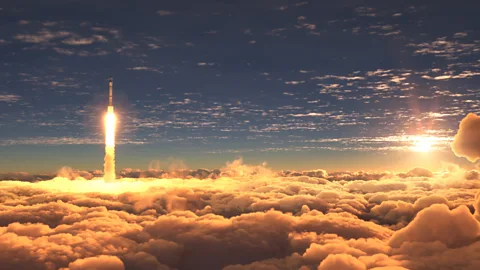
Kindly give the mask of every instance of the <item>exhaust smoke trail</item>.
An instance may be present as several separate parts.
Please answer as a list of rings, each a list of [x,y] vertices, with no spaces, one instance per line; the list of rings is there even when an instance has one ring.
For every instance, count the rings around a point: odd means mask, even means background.
[[[116,176],[115,171],[115,139],[116,117],[114,112],[114,108],[112,104],[112,90],[113,84],[112,79],[110,76],[109,87],[109,104],[107,113],[105,117],[105,129],[106,139],[105,144],[104,173],[104,181],[111,181],[115,180]]]

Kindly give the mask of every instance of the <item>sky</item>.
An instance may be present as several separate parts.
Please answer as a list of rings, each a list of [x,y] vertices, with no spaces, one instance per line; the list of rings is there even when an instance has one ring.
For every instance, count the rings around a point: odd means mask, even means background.
[[[434,170],[446,162],[468,164],[451,153],[449,146],[461,120],[470,112],[478,112],[480,68],[479,3],[453,5],[450,1],[330,1],[211,1],[200,1],[136,1],[134,6],[131,1],[1,1],[0,7],[0,171],[53,172],[65,165],[84,170],[102,169],[104,144],[103,118],[108,104],[108,77],[113,76],[115,110],[119,119],[117,138],[117,168],[142,168],[180,162],[191,168],[216,168],[240,156],[253,165],[265,162],[274,169],[383,170],[406,170],[417,165]],[[427,140],[433,149],[425,153],[415,151],[416,142]]]
[[[236,1],[155,1],[151,0],[123,1],[42,1],[2,0],[0,10],[0,268],[42,270],[188,270],[192,269],[252,270],[395,270],[480,269],[480,128],[479,95],[480,63],[479,4],[472,1],[307,1],[258,0]],[[113,76],[113,103],[118,120],[116,146],[105,136],[104,121],[108,109],[108,76]],[[113,150],[117,161],[114,172]]]

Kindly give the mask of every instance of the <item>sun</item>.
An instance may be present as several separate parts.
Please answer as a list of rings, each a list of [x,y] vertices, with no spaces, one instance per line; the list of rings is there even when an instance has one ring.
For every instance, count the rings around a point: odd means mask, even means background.
[[[427,138],[417,138],[413,143],[412,147],[411,147],[413,151],[418,152],[422,152],[424,153],[429,152],[432,148],[432,142]]]

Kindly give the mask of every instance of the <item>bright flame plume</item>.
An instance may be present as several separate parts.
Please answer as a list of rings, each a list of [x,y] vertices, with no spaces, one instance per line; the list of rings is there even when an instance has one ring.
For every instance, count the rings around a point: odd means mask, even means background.
[[[106,139],[104,165],[104,181],[111,181],[115,180],[116,176],[115,171],[115,137],[116,121],[116,117],[114,111],[113,106],[109,106],[108,111],[105,117],[105,125]]]

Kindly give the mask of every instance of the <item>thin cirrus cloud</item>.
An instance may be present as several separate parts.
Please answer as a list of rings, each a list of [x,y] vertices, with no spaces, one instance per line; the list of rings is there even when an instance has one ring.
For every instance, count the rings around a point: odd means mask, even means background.
[[[0,102],[13,103],[18,101],[22,98],[20,96],[12,94],[0,94]]]
[[[119,30],[113,28],[101,27],[90,27],[88,23],[83,23],[80,29],[74,31],[65,29],[65,22],[55,22],[51,21],[41,22],[36,21],[26,24],[19,24],[23,29],[13,36],[13,40],[19,41],[23,43],[32,45],[31,49],[41,49],[50,48],[57,53],[66,56],[73,56],[75,55],[83,57],[88,56],[102,56],[112,53],[111,49],[98,47],[109,42],[112,39],[119,40],[121,35]]]
[[[175,14],[177,13],[172,11],[166,10],[158,10],[156,13],[161,16],[170,16]]]
[[[165,130],[193,130],[196,134],[180,140],[187,141],[193,138],[214,138],[207,130],[217,134],[219,138],[238,136],[239,131],[249,130],[248,138],[263,142],[264,151],[279,149],[324,149],[341,150],[341,145],[281,145],[272,148],[268,141],[277,139],[289,142],[289,132],[295,132],[294,136],[306,136],[302,141],[308,141],[311,135],[336,138],[355,127],[377,133],[377,137],[396,136],[407,130],[414,136],[427,132],[440,132],[451,138],[455,116],[475,107],[476,90],[468,85],[478,78],[478,64],[467,57],[478,52],[474,33],[461,25],[443,38],[427,36],[423,38],[411,37],[404,18],[421,11],[423,7],[394,8],[387,10],[368,6],[352,7],[352,12],[340,20],[329,20],[326,25],[306,11],[314,6],[306,1],[300,5],[292,4],[268,10],[282,17],[291,9],[299,13],[285,21],[276,21],[264,29],[254,31],[248,24],[234,31],[230,29],[220,30],[210,26],[194,30],[211,44],[215,44],[215,36],[231,33],[249,37],[244,41],[256,40],[258,44],[263,43],[265,37],[274,38],[276,43],[287,41],[300,33],[309,33],[300,42],[313,45],[331,33],[374,38],[380,41],[397,40],[404,56],[426,61],[434,56],[441,56],[448,60],[448,65],[433,65],[429,70],[408,64],[403,68],[394,68],[377,65],[363,69],[356,65],[342,65],[349,68],[330,71],[307,64],[296,65],[288,72],[259,66],[253,62],[246,63],[251,71],[243,81],[248,89],[261,90],[258,97],[242,96],[242,106],[236,106],[216,95],[207,94],[186,104],[183,96],[156,99],[158,93],[177,95],[168,81],[161,78],[159,84],[145,87],[145,93],[135,97],[136,113],[142,115],[141,120],[134,122],[124,121],[130,127],[149,131],[137,134],[145,141],[158,142],[160,137],[166,140],[179,140]],[[69,61],[78,56],[103,56],[127,58],[120,61],[126,65],[117,67],[133,78],[140,76],[181,76],[191,72],[202,72],[197,78],[205,78],[214,85],[223,86],[222,79],[228,77],[230,66],[226,57],[216,57],[208,53],[188,62],[177,59],[167,65],[159,66],[155,59],[168,59],[161,55],[171,50],[177,52],[171,55],[188,55],[190,50],[203,50],[201,39],[190,36],[180,40],[168,33],[145,32],[140,34],[126,29],[117,24],[103,25],[85,21],[75,25],[65,21],[30,21],[15,24],[18,29],[8,37],[2,37],[8,42],[22,42],[25,50],[38,50],[51,49],[61,60]],[[36,88],[35,95],[41,98],[52,88],[59,97],[58,102],[64,104],[70,101],[73,95],[87,98],[96,92],[100,74],[72,74],[74,65],[67,65],[59,72],[52,74],[40,68],[26,72],[29,76],[21,76],[25,89]],[[56,121],[55,115],[47,110],[55,105],[38,108],[42,121],[23,115],[6,115],[12,126],[18,119],[32,124]],[[165,9],[155,9],[150,13],[152,21],[178,20],[180,13]],[[376,150],[374,145],[366,144],[349,146],[342,150]],[[400,149],[399,146],[378,145],[378,151]],[[343,61],[354,61],[345,51],[341,51]],[[445,81],[450,81],[459,87],[445,87]],[[76,78],[83,76],[74,82],[66,82],[65,77]],[[203,91],[188,85],[185,91]],[[397,107],[391,108],[386,104],[393,99]],[[51,137],[62,130],[51,128]],[[294,95],[289,98],[278,98],[278,95]],[[241,149],[224,149],[223,151],[241,151]],[[421,118],[421,124],[416,123],[415,117]],[[228,16],[220,12],[214,16]],[[263,90],[254,87],[262,84]],[[198,67],[192,71],[191,64]],[[202,12],[197,18],[205,16]],[[48,102],[57,102],[56,98]],[[428,126],[430,130],[422,130]]]
[[[101,35],[94,35],[91,37],[86,38],[78,37],[72,37],[68,39],[63,40],[62,43],[69,45],[77,46],[80,45],[90,45],[96,42],[101,42],[103,43],[108,42],[108,39],[105,37]]]
[[[14,145],[90,145],[103,144],[104,142],[103,140],[96,138],[90,138],[68,137],[44,137],[38,136],[40,137],[35,137],[29,138],[29,137],[13,139],[2,140],[0,144],[1,146]],[[120,144],[143,144],[146,142],[131,140],[119,140],[115,143]],[[47,123],[39,125],[47,126],[51,126]]]
[[[438,57],[454,60],[464,56],[468,56],[477,52],[478,46],[478,42],[470,43],[465,42],[460,40],[454,40],[444,37],[431,42],[417,43],[418,44],[412,43],[407,44],[407,47],[414,48],[414,55],[432,55]],[[459,36],[456,34],[455,38]]]

